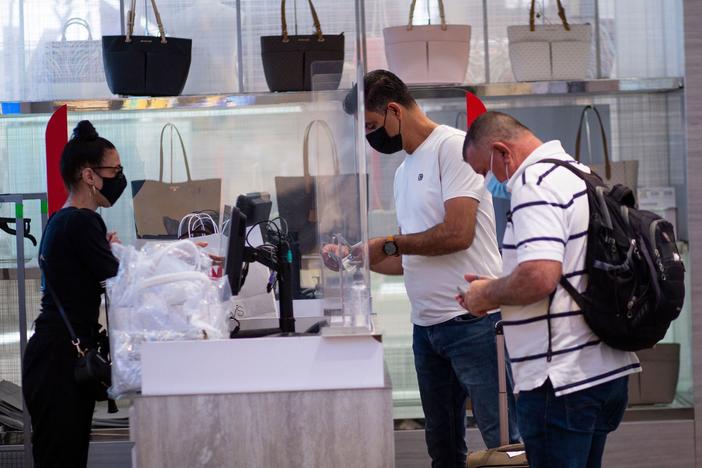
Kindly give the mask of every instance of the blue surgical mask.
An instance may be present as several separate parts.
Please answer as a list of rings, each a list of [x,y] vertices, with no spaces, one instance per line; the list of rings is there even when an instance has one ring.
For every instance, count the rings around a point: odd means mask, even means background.
[[[511,200],[511,193],[508,191],[507,186],[509,179],[507,179],[503,182],[500,182],[494,175],[492,171],[493,153],[491,153],[490,164],[490,169],[486,175],[485,180],[487,190],[491,193],[494,198],[502,198],[507,200]],[[505,167],[506,171],[507,174],[507,169]]]

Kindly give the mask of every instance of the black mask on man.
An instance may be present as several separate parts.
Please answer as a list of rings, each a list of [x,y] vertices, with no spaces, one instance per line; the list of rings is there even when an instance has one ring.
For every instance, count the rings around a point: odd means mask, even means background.
[[[399,120],[399,127],[398,134],[394,136],[389,136],[385,127],[387,119],[388,109],[386,109],[385,114],[383,127],[381,127],[373,131],[366,135],[366,138],[371,147],[377,151],[384,154],[393,154],[403,149],[403,146],[401,132],[401,120]]]
[[[125,175],[120,171],[118,175],[110,178],[106,177],[102,177],[103,185],[101,189],[99,189],[100,194],[113,206],[120,197],[127,185],[127,181]]]

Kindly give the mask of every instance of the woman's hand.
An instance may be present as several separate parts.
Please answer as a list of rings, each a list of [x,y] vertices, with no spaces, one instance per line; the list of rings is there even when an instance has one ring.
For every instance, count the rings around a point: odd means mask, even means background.
[[[111,243],[121,244],[121,240],[118,237],[117,233],[115,232],[108,232],[106,237],[108,242],[108,243],[113,244]]]

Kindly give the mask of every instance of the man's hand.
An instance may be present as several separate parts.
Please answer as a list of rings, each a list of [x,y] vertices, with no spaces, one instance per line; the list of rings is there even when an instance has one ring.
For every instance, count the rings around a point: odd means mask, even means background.
[[[350,253],[349,246],[333,244],[324,244],[321,253],[323,261],[326,267],[333,271],[339,271],[342,259]]]
[[[478,316],[483,316],[489,311],[501,307],[489,299],[488,294],[488,286],[495,280],[491,279],[482,278],[476,275],[470,274],[466,274],[464,277],[469,284],[469,288],[465,295],[458,295],[455,297],[460,306],[472,314]]]

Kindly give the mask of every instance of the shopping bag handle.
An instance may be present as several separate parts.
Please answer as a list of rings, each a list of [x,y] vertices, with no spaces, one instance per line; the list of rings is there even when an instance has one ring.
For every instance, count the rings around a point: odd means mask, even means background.
[[[445,12],[444,7],[443,0],[438,0],[439,9],[441,24],[441,28],[443,31],[447,31],[447,26],[445,18]],[[411,6],[410,7],[409,20],[407,28],[408,32],[413,29],[413,21],[414,13],[416,5],[416,0],[412,0]]]
[[[303,166],[305,185],[305,190],[307,194],[312,192],[313,179],[310,173],[309,162],[309,139],[312,128],[316,125],[319,125],[320,127],[327,135],[332,144],[332,154],[334,171],[334,175],[338,175],[340,173],[337,148],[335,139],[332,131],[328,124],[323,120],[312,120],[307,126],[304,133],[303,152]]]
[[[131,36],[133,35],[135,22],[136,12],[136,0],[131,0],[131,7],[127,15],[127,21],[128,25],[125,42],[129,43],[132,41]],[[157,23],[162,44],[166,44],[167,40],[165,35],[165,31],[157,5],[155,0],[151,0],[152,6]]]
[[[589,111],[594,111],[598,121],[600,129],[602,142],[604,150],[605,176],[607,180],[611,180],[611,165],[609,156],[607,139],[605,129],[599,112],[595,106],[587,105],[582,109],[575,145],[575,160],[580,162],[580,151],[582,131],[583,124]],[[593,164],[593,161],[589,162]]]
[[[557,2],[558,14],[564,27],[565,31],[570,31],[570,26],[567,20],[565,10],[560,0],[556,0]],[[535,31],[535,0],[531,0],[530,15],[529,21],[530,31]]]
[[[82,26],[87,30],[88,34],[88,40],[93,40],[92,32],[88,22],[84,18],[74,17],[68,19],[64,25],[62,31],[62,36],[61,41],[67,41],[66,36],[67,29],[72,25],[78,25]]]
[[[174,131],[175,132],[179,140],[182,152],[186,173],[187,181],[190,182],[191,178],[190,170],[185,147],[183,139],[177,127],[171,123],[166,123],[162,129],[160,137],[160,160],[159,181],[163,183],[164,155],[163,140],[166,129],[171,129],[171,139]],[[173,158],[172,145],[171,148],[171,184],[173,181],[173,177],[172,166]]]
[[[325,40],[322,33],[321,26],[316,10],[313,5],[312,0],[308,0],[312,16],[315,29],[315,33],[318,42],[324,42]],[[282,37],[282,42],[286,43],[290,41],[288,33],[286,17],[286,0],[281,0],[281,15]]]

